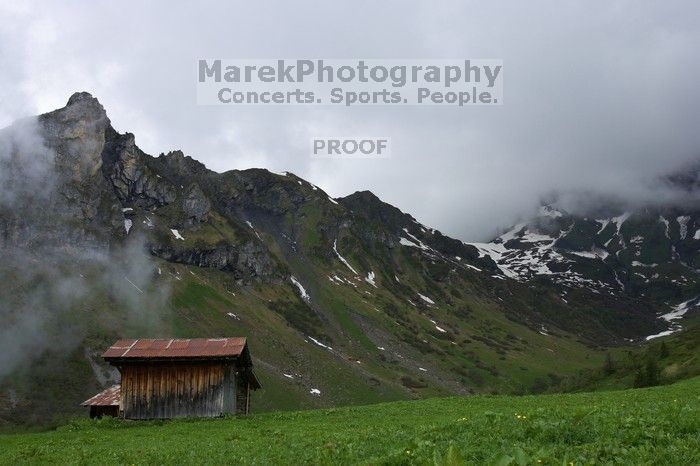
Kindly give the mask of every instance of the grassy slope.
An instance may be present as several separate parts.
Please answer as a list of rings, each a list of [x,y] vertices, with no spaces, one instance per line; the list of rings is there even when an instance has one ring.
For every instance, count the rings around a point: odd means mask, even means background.
[[[657,384],[666,384],[700,375],[700,329],[696,317],[688,320],[689,328],[666,337],[656,339],[640,347],[611,349],[609,359],[600,366],[594,369],[585,370],[564,379],[561,384],[553,389],[568,391],[582,391],[624,389],[644,384],[645,378],[639,376],[652,368]]]
[[[182,280],[177,283],[173,298],[173,307],[176,313],[175,336],[200,337],[247,335],[252,350],[256,372],[263,383],[263,389],[254,394],[252,402],[254,410],[293,409],[330,406],[340,404],[354,404],[407,398],[408,394],[387,384],[372,387],[367,382],[368,376],[358,368],[346,363],[341,354],[324,349],[309,342],[286,321],[284,317],[270,310],[267,305],[272,301],[283,303],[282,307],[287,309],[297,304],[298,299],[288,284],[242,287],[231,286],[229,291],[223,291],[229,284],[227,275],[216,271],[199,269],[194,276],[190,268],[178,266]],[[322,397],[311,396],[309,392],[311,388],[321,389]],[[346,384],[336,384],[335,380],[345,380]],[[293,375],[293,379],[286,378],[283,374]],[[229,311],[235,314],[235,318],[228,315]]]
[[[647,389],[562,395],[456,397],[300,412],[259,414],[243,418],[160,422],[100,421],[81,420],[47,433],[0,436],[0,464],[73,463],[165,464],[169,463],[322,464],[356,463],[375,464],[603,464],[698,464],[700,460],[700,377],[672,385]]]

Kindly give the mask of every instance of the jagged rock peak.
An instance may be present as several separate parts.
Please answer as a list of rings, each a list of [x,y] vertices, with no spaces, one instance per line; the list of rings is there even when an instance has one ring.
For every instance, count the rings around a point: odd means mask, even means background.
[[[94,110],[106,115],[106,112],[104,108],[97,98],[93,97],[90,93],[82,91],[84,92],[77,92],[72,95],[67,102],[66,107],[79,107],[91,110]]]
[[[191,157],[186,155],[180,150],[169,151],[167,154],[161,153],[157,159],[161,160],[171,168],[182,174],[201,174],[207,172],[208,170],[204,164]]]
[[[84,101],[93,102],[93,101],[99,104],[99,101],[89,93],[84,91],[76,92],[72,94],[67,103],[67,107]]]
[[[59,117],[62,121],[82,121],[89,125],[94,125],[94,129],[101,131],[111,125],[111,123],[104,108],[97,98],[86,92],[75,92],[69,99],[65,107],[57,110],[46,115],[54,115]]]

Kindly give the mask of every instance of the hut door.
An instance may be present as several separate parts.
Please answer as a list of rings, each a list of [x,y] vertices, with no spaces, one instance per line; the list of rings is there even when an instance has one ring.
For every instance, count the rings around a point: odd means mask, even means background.
[[[236,375],[235,366],[232,364],[226,367],[225,372],[223,388],[223,414],[235,414],[236,408]]]

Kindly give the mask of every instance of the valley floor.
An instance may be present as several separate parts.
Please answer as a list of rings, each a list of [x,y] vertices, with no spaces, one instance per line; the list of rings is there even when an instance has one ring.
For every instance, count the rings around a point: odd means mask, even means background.
[[[700,376],[674,385],[624,391],[515,397],[499,396],[458,397],[379,404],[369,406],[254,415],[242,418],[148,422],[81,419],[51,432],[0,436],[0,464],[38,463],[71,464],[370,464],[558,464],[700,464]]]

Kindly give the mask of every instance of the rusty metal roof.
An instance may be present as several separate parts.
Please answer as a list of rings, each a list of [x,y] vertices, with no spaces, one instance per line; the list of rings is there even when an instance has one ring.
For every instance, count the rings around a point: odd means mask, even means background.
[[[246,337],[237,337],[236,338],[186,339],[125,339],[116,341],[102,356],[105,360],[116,359],[160,359],[181,358],[231,358],[241,356],[246,346]]]
[[[82,403],[81,402],[81,406],[118,406],[120,399],[120,385],[115,385],[110,387],[87,400]]]

